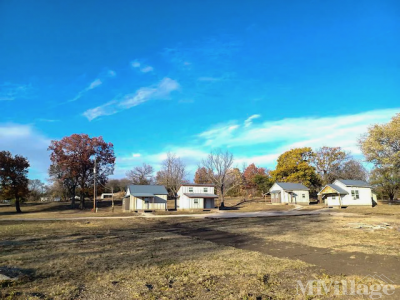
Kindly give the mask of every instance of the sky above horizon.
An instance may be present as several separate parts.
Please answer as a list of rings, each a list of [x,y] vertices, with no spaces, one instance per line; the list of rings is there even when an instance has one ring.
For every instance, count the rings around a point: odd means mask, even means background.
[[[356,141],[371,124],[388,122],[400,109],[400,1],[200,1],[11,1],[0,1],[0,149],[27,156],[31,163],[29,177],[46,180],[49,163],[48,146],[51,140],[77,133],[86,133],[92,136],[103,136],[105,141],[113,143],[117,160],[114,178],[124,177],[126,171],[145,162],[159,168],[168,151],[176,153],[187,164],[191,179],[199,161],[215,148],[229,149],[236,158],[235,165],[254,163],[270,169],[275,167],[278,155],[294,147],[340,146],[362,159]]]

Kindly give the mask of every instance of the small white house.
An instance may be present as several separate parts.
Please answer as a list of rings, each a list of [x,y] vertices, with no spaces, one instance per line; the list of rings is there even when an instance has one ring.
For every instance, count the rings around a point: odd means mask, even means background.
[[[368,206],[373,206],[373,201],[377,199],[375,195],[372,191],[372,187],[366,182],[361,180],[341,180],[336,180],[331,184],[326,185],[318,194],[322,196],[322,200],[324,201],[326,205],[331,207],[336,206],[351,206],[355,205]]]
[[[309,189],[304,185],[299,183],[281,182],[275,182],[268,192],[271,194],[271,203],[278,203],[299,204],[309,204]]]
[[[184,184],[179,188],[178,193],[177,206],[177,210],[208,209],[215,209],[215,199],[219,197],[215,194],[213,185],[203,184]]]
[[[123,211],[132,211],[155,210],[167,210],[167,197],[168,193],[164,186],[160,185],[129,185],[125,196],[123,200]]]

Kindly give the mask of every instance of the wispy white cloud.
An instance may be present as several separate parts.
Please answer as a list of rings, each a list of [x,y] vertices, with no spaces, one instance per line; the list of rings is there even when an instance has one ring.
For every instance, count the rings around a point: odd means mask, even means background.
[[[139,61],[135,60],[136,61],[131,62],[131,66],[134,68],[139,68],[141,65]]]
[[[19,99],[25,99],[31,96],[32,96],[32,94],[33,88],[31,84],[18,84],[7,82],[6,82],[0,85],[0,101],[13,101]]]
[[[151,72],[155,69],[151,66],[149,65],[144,65],[140,62],[137,60],[135,60],[131,62],[131,66],[136,69],[139,69],[140,72],[145,73]]]
[[[142,68],[141,67],[141,72],[144,73],[152,72],[154,69],[154,68],[150,66],[146,66]]]
[[[116,72],[112,70],[108,70],[106,71],[101,73],[98,78],[97,78],[90,83],[87,87],[82,90],[73,98],[68,101],[69,102],[74,102],[78,100],[84,95],[91,90],[92,90],[102,85],[106,79],[107,78],[112,78],[116,76]]]
[[[168,97],[170,93],[179,89],[179,83],[176,81],[167,77],[166,77],[157,84],[152,86],[139,88],[135,93],[125,95],[117,100],[114,100],[100,106],[87,110],[82,114],[90,121],[101,116],[111,115],[123,110],[128,109],[141,104],[150,100],[159,99],[164,99]]]
[[[248,127],[252,125],[252,120],[256,119],[261,117],[261,115],[257,114],[255,114],[246,119],[244,123],[245,127]]]
[[[25,125],[12,123],[10,124],[0,124],[0,149],[9,151],[14,155],[18,154],[27,157],[30,163],[29,178],[39,178],[43,180],[47,178],[47,171],[50,163],[49,156],[47,149],[50,143],[50,139],[43,135],[30,125]]]
[[[197,135],[204,140],[204,145],[212,145],[216,147],[222,147],[226,146],[233,147],[240,147],[264,144],[280,144],[285,144],[286,148],[303,146],[318,147],[323,145],[332,146],[339,146],[356,153],[360,153],[357,145],[357,141],[361,133],[365,132],[370,124],[375,123],[387,122],[400,109],[386,109],[382,110],[369,111],[357,114],[326,117],[311,117],[291,118],[274,121],[266,121],[260,124],[251,126],[245,126],[238,130],[228,133],[226,129],[228,125],[219,125],[204,132]]]
[[[131,154],[117,158],[116,177],[123,177],[126,171],[145,162],[154,166],[156,172],[161,166],[161,162],[166,158],[167,152],[174,152],[184,161],[190,174],[188,179],[191,180],[200,161],[207,156],[210,151],[216,148],[228,149],[234,154],[235,160],[234,166],[240,167],[244,164],[254,163],[259,166],[273,169],[280,154],[293,148],[309,146],[314,149],[324,146],[340,146],[346,150],[360,157],[360,152],[357,145],[358,139],[365,132],[371,124],[389,122],[392,116],[399,112],[399,109],[383,109],[348,115],[344,115],[325,117],[311,117],[291,118],[264,122],[250,126],[242,126],[236,121],[231,121],[224,124],[219,124],[206,131],[197,134],[197,140],[191,139],[193,143],[184,145],[165,145],[160,152],[152,153],[141,152],[139,156]]]

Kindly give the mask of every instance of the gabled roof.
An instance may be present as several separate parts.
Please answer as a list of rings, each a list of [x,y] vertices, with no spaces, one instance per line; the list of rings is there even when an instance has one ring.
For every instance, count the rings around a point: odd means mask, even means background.
[[[308,190],[310,189],[300,183],[281,182],[280,182],[274,182],[284,190],[286,191],[299,190]]]
[[[198,184],[194,183],[192,184],[183,184],[180,186],[198,186],[211,187],[215,187],[215,185],[213,184]]]
[[[148,197],[156,195],[168,195],[168,193],[164,186],[160,185],[129,185],[128,187],[130,195],[140,197],[140,196],[144,197],[148,196]]]
[[[327,187],[330,187],[336,191],[340,194],[348,194],[348,192],[340,187],[336,185],[332,184],[328,184],[324,186],[318,194],[319,196],[323,190]]]
[[[214,194],[206,193],[184,193],[184,195],[190,198],[218,198],[218,196]]]
[[[341,182],[342,183],[347,186],[360,187],[371,187],[371,185],[364,181],[360,180],[348,180],[338,179],[337,181]]]

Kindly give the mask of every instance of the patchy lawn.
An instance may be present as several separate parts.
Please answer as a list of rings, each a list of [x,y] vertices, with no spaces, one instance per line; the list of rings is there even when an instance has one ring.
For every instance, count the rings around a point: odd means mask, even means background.
[[[158,230],[165,223],[140,219],[141,220],[77,222],[11,223],[0,227],[2,239],[0,265],[25,270],[27,276],[15,283],[4,285],[0,293],[0,297],[11,299],[34,299],[38,298],[61,299],[161,299],[212,298],[224,299],[231,298],[251,299],[261,296],[271,296],[283,299],[294,291],[288,289],[287,280],[307,271],[309,266],[303,262],[286,259],[273,258],[256,252],[239,250],[231,247],[217,245],[211,242],[201,241],[180,235]]]
[[[34,203],[23,203],[21,206],[22,214],[16,214],[14,206],[0,206],[0,218],[3,219],[24,218],[28,219],[43,218],[57,218],[80,217],[89,217],[112,216],[121,216],[138,215],[134,213],[122,213],[122,201],[118,200],[114,201],[114,212],[112,212],[112,205],[111,200],[104,200],[98,203],[98,212],[94,213],[91,208],[93,205],[93,201],[86,201],[86,209],[82,210],[78,209],[71,209],[69,202],[48,202],[42,203],[38,202]]]
[[[398,202],[395,203],[391,205],[379,201],[377,206],[373,207],[355,207],[353,206],[345,208],[340,210],[340,212],[349,213],[354,213],[366,215],[377,216],[379,215],[384,216],[391,216],[400,217],[400,203]]]
[[[0,221],[0,268],[16,268],[26,275],[15,282],[3,282],[0,292],[0,298],[11,299],[225,299],[304,299],[303,295],[297,295],[296,280],[322,279],[326,281],[348,279],[363,280],[368,264],[361,258],[361,263],[348,266],[339,261],[338,251],[346,256],[349,249],[336,249],[341,240],[328,241],[340,233],[347,242],[352,238],[352,244],[361,249],[368,246],[371,253],[380,253],[376,244],[386,240],[391,243],[388,247],[400,246],[396,230],[385,231],[386,236],[381,238],[375,233],[339,227],[346,222],[353,222],[352,218],[342,217],[342,224],[337,217],[326,215],[282,218],[250,218],[223,220],[196,220],[191,218],[162,220],[140,218],[120,220],[22,222]],[[373,262],[379,264],[378,272],[385,267],[384,263],[390,256],[374,256]],[[308,299],[333,299],[331,294]],[[377,282],[366,278],[363,282],[369,285]],[[312,248],[306,243],[313,243],[322,248]],[[331,229],[333,234],[326,236],[327,228]],[[360,296],[354,296],[350,299],[366,299]],[[393,270],[384,273],[390,278]],[[398,269],[395,261],[394,266],[396,275]],[[329,256],[329,250],[337,253]],[[399,255],[392,251],[392,257]],[[317,242],[318,238],[327,242]]]

